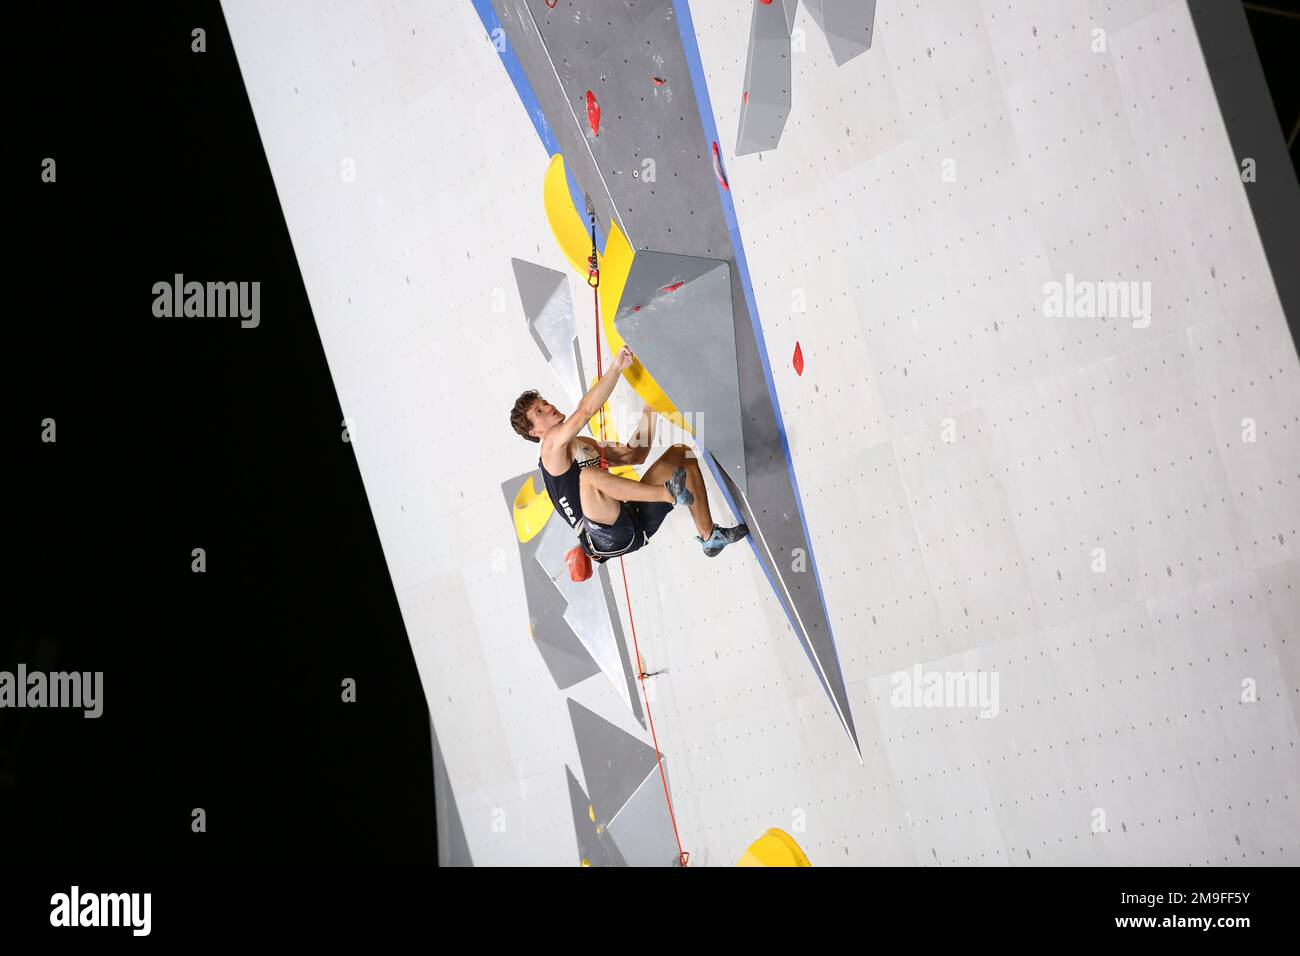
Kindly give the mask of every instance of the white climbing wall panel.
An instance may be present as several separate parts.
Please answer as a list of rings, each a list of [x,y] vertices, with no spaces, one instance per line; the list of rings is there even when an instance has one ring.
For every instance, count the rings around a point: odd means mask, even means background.
[[[1296,695],[1300,574],[1293,559],[1300,506],[1300,372],[1184,3],[927,2],[878,4],[872,50],[836,70],[822,35],[801,11],[804,49],[793,52],[793,109],[777,150],[730,161],[730,180],[784,413],[857,719],[875,714],[877,773],[828,770],[791,803],[828,823],[821,857],[894,862],[1274,863],[1300,860]],[[997,671],[1001,710],[992,720],[965,710],[891,707],[891,673],[919,663],[928,671]],[[745,56],[730,37],[746,28],[748,11],[701,3],[692,9],[720,130],[734,129]],[[1068,278],[1149,282],[1153,306],[1149,328],[1121,319],[1045,318],[1043,284]],[[801,378],[787,360],[799,340],[807,365]],[[1242,681],[1255,680],[1261,702],[1242,704]],[[1241,441],[1243,418],[1261,428],[1256,444]],[[1106,572],[1093,572],[1095,548],[1105,549]],[[1094,29],[1105,30],[1106,51],[1093,51]],[[1092,833],[1100,809],[1109,833]]]
[[[729,865],[771,825],[791,831],[816,865],[884,863],[1300,863],[1300,761],[1296,753],[1300,644],[1300,371],[1183,2],[878,2],[872,49],[838,69],[806,9],[797,13],[791,114],[776,150],[734,157],[750,13],[745,4],[695,3],[691,9],[769,355],[862,747],[860,765],[751,554],[738,548],[706,563],[683,516],[672,516],[651,547],[628,561],[638,636],[655,681],[651,707],[670,773],[682,841],[698,865]],[[224,11],[356,452],[475,864],[573,864],[577,858],[564,766],[580,767],[566,704],[531,644],[513,534],[499,482],[534,465],[536,450],[508,430],[505,413],[523,387],[559,390],[525,327],[510,258],[568,271],[542,216],[541,178],[548,158],[470,3],[226,3]],[[1150,282],[1151,322],[1043,316],[1043,284],[1067,278]],[[926,672],[997,672],[999,712],[891,706],[891,675],[918,665]],[[645,739],[613,688],[598,675],[568,692],[577,702]],[[800,377],[788,361],[798,340],[807,364]]]

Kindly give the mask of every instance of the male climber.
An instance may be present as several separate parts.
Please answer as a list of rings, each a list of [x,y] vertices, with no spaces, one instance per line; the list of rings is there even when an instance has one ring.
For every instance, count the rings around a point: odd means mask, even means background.
[[[684,444],[672,445],[638,480],[616,476],[600,467],[600,445],[592,439],[578,434],[601,409],[624,370],[634,362],[631,350],[624,345],[601,380],[584,396],[575,412],[567,418],[534,390],[525,391],[515,402],[510,417],[512,427],[522,437],[541,444],[539,463],[545,486],[555,508],[581,536],[587,555],[601,560],[633,552],[645,544],[675,505],[689,507],[705,555],[712,557],[749,532],[744,523],[725,529],[713,523],[700,466]],[[634,438],[626,444],[605,444],[605,458],[607,465],[639,465],[646,460],[652,439],[654,411],[646,405]]]

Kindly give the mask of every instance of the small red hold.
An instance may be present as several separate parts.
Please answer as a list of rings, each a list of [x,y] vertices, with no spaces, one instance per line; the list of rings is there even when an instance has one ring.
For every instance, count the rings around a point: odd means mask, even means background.
[[[793,356],[793,366],[797,374],[801,376],[804,369],[804,360],[800,344],[797,340]]]
[[[678,281],[664,287],[659,291],[663,292],[673,292],[684,286],[684,281]]]
[[[641,306],[637,305],[632,308],[633,313],[634,312],[639,312],[641,308]]]
[[[760,0],[758,1],[764,5],[771,5],[772,1],[773,0]]]
[[[715,174],[720,185],[723,189],[729,191],[729,184],[722,167],[720,152],[718,142],[713,140],[712,147],[712,157]]]
[[[593,135],[599,135],[600,115],[600,108],[594,95],[589,89],[586,93],[586,108],[589,127]]]
[[[742,96],[742,103],[747,104],[747,99],[748,95],[747,91],[743,91]]]
[[[666,85],[666,80],[657,76],[652,76],[652,80],[655,85],[661,87]]]

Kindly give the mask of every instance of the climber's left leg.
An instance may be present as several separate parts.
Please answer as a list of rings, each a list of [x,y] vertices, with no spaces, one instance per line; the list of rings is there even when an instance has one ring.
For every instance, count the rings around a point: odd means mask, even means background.
[[[685,444],[673,444],[642,475],[641,482],[653,486],[660,486],[671,478],[674,470],[680,467],[685,469],[687,489],[695,498],[690,508],[693,521],[699,534],[706,539],[712,534],[713,522],[709,506],[707,491],[698,460]]]

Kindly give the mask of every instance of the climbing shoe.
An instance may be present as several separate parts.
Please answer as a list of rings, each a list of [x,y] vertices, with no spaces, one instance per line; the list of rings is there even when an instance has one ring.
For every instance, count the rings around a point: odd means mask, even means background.
[[[723,528],[715,524],[711,535],[707,540],[697,535],[697,540],[701,543],[706,556],[713,557],[720,553],[728,545],[748,536],[749,530],[743,522],[731,528]]]
[[[671,479],[665,485],[674,498],[676,505],[688,507],[692,505],[694,500],[693,495],[686,489],[686,473],[684,468],[680,467],[675,470]]]

